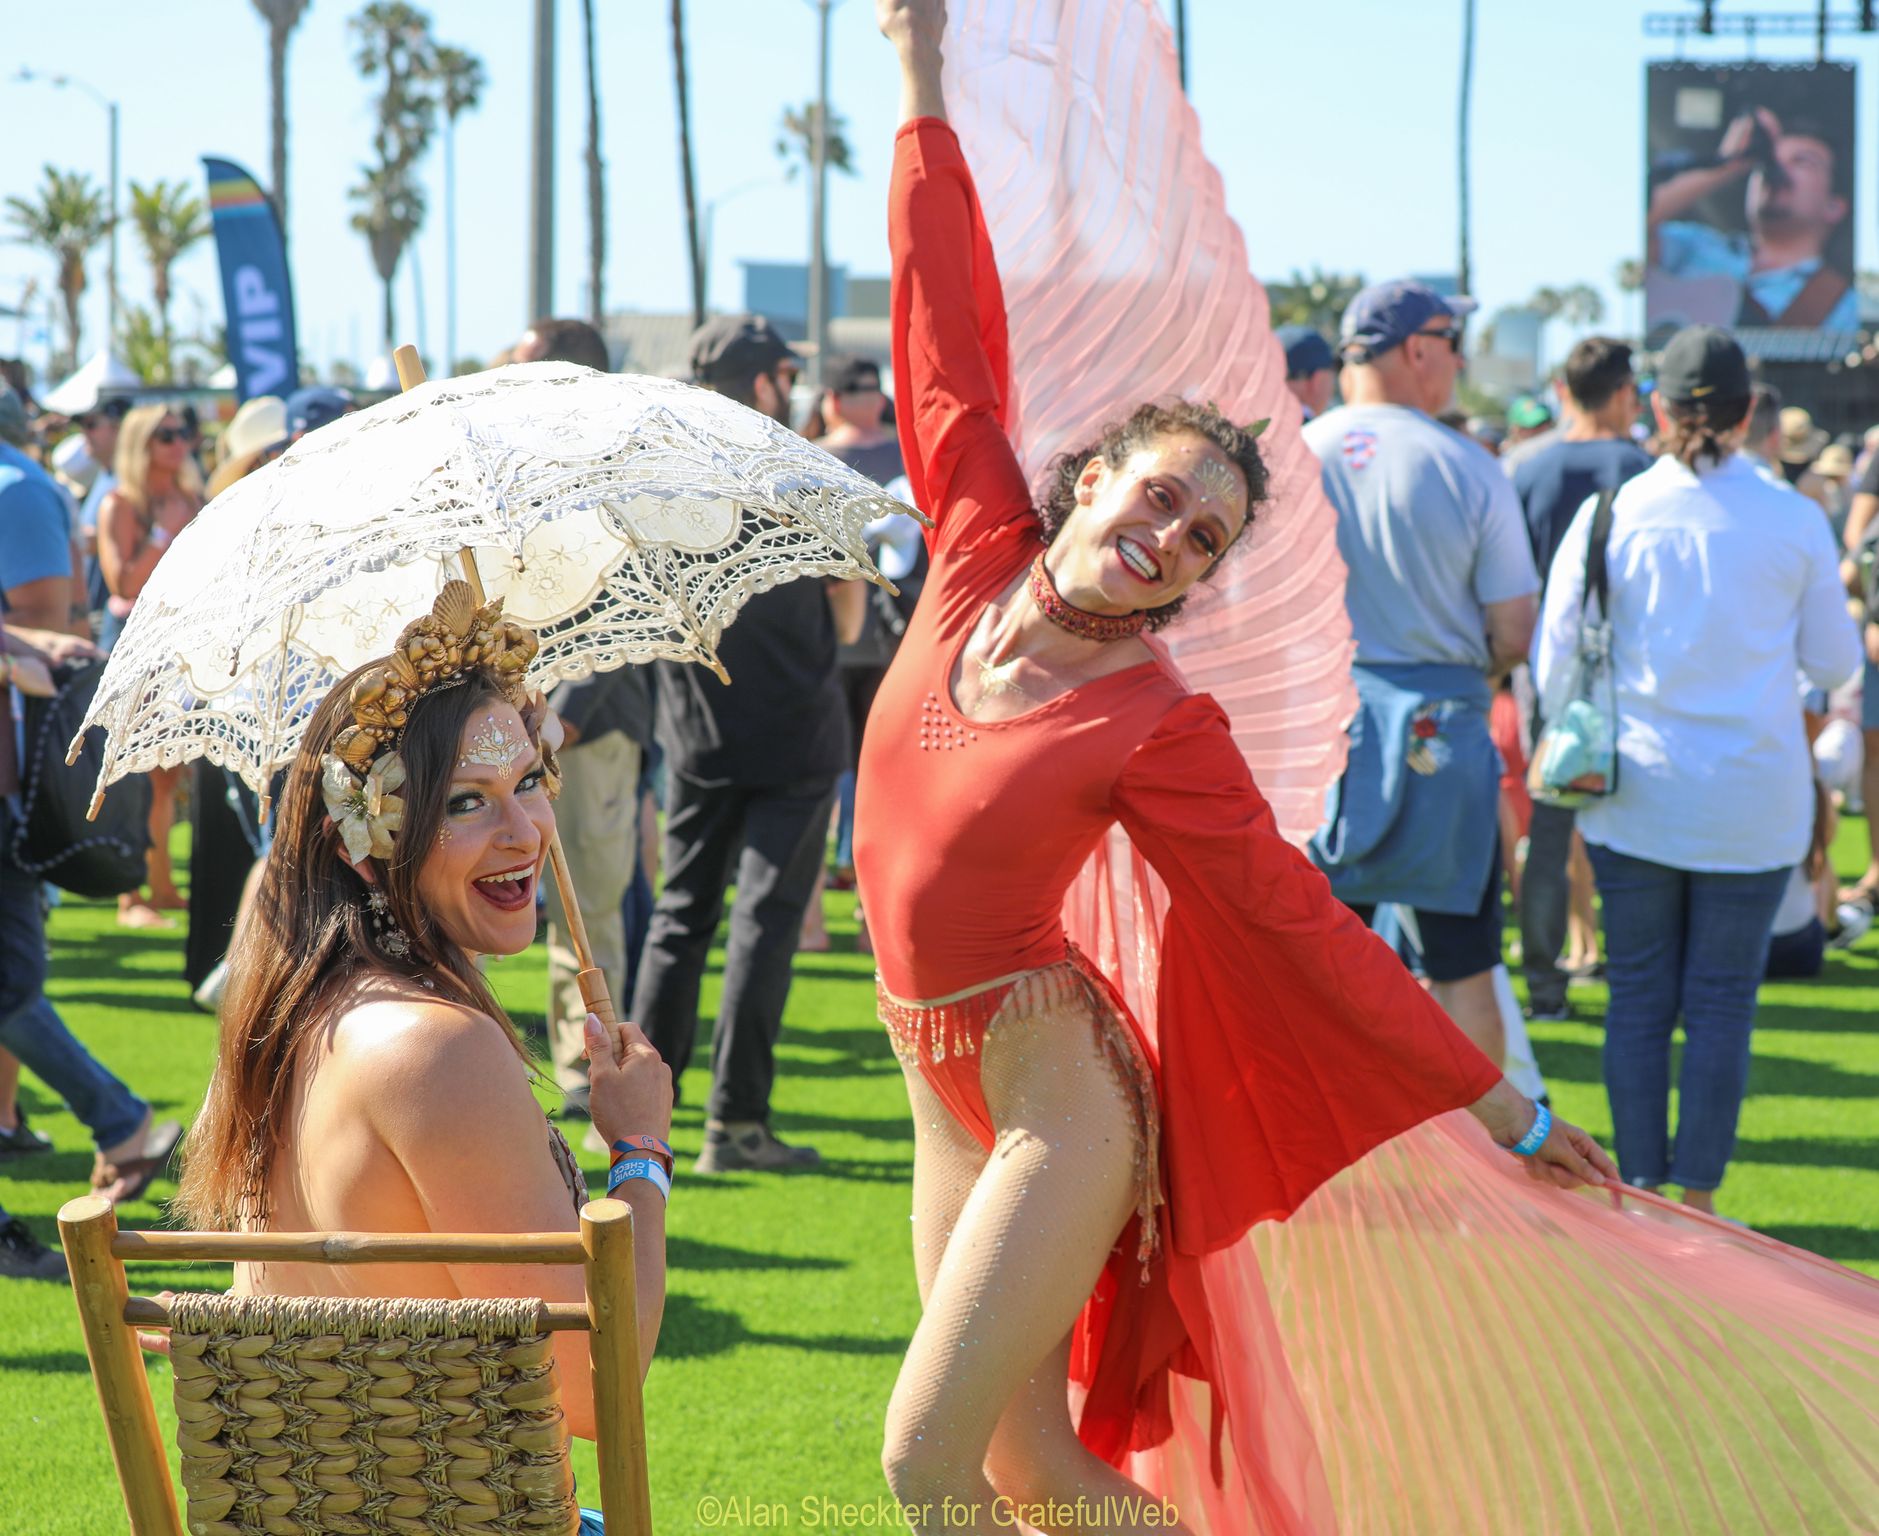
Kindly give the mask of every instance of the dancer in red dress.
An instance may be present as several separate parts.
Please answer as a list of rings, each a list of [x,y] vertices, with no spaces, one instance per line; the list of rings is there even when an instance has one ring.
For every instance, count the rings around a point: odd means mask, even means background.
[[[1062,1529],[1132,1530],[1135,1486],[1114,1464],[1171,1433],[1170,1376],[1220,1383],[1222,1361],[1199,1278],[1200,1256],[1239,1241],[1258,1220],[1286,1216],[1328,1177],[1427,1117],[1465,1106],[1537,1176],[1568,1187],[1615,1173],[1592,1139],[1517,1094],[1280,835],[1216,704],[1186,690],[1143,636],[1230,554],[1265,489],[1252,437],[1202,406],[1147,407],[1062,464],[1040,514],[1001,425],[1008,363],[999,282],[970,176],[946,118],[939,84],[941,8],[934,0],[878,0],[883,27],[901,54],[903,93],[890,211],[897,399],[914,498],[937,522],[924,598],[874,706],[862,755],[855,856],[879,963],[882,1015],[906,1071],[916,1126],[914,1245],[924,1311],[889,1409],[886,1460],[891,1486],[911,1512],[971,1532],[1012,1528],[996,1509],[1083,1498],[1094,1517]],[[1170,1025],[1155,1048],[1107,980],[1064,938],[1065,892],[1109,828],[1119,823],[1171,893],[1158,1009]],[[1215,1392],[1215,1457],[1224,1405]]]

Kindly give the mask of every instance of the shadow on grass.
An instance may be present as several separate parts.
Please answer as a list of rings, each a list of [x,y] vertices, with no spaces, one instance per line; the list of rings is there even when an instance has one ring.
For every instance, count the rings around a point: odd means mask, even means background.
[[[666,1246],[668,1268],[701,1271],[834,1271],[851,1267],[847,1261],[816,1255],[781,1255],[701,1240],[668,1235]]]
[[[747,1328],[741,1315],[682,1294],[668,1294],[656,1352],[659,1360],[694,1359],[724,1353],[745,1345],[768,1346],[839,1355],[898,1356],[905,1352],[906,1340],[844,1335],[805,1335]]]
[[[51,1184],[69,1187],[72,1195],[76,1196],[87,1192],[93,1165],[93,1156],[88,1153],[55,1151],[29,1157],[11,1158],[0,1164],[9,1183],[30,1184]]]
[[[68,986],[60,987],[53,999],[55,1008],[94,1007],[136,1012],[192,1015],[213,1026],[214,1017],[194,1005],[182,982],[179,978],[176,992],[130,992]]]
[[[1832,1006],[1816,1006],[1763,999],[1757,1008],[1755,1027],[1758,1032],[1793,1032],[1823,1034],[1864,1034],[1879,1031],[1879,1021],[1867,1009]],[[1870,994],[1873,983],[1848,989]]]
[[[89,1373],[89,1362],[82,1350],[48,1351],[20,1353],[0,1353],[0,1369],[17,1370],[36,1373],[66,1373],[83,1375]]]
[[[1732,1161],[1801,1167],[1848,1168],[1863,1171],[1879,1168],[1879,1141],[1828,1136],[1812,1137],[1738,1138]]]
[[[1758,1225],[1757,1230],[1768,1236],[1843,1263],[1858,1262],[1879,1262],[1879,1229],[1834,1225],[1776,1224]]]
[[[1753,1056],[1747,1092],[1751,1095],[1829,1098],[1862,1098],[1879,1094],[1879,1075],[1845,1070],[1831,1064],[1769,1053],[1758,1049]],[[1595,1085],[1603,1082],[1602,1053],[1598,1045],[1541,1038],[1534,1042],[1540,1067],[1547,1078]],[[1672,1080],[1674,1084],[1680,1058],[1673,1053]]]

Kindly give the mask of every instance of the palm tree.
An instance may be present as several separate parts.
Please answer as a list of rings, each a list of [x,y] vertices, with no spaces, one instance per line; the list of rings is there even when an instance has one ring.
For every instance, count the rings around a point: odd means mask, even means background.
[[[1598,291],[1587,283],[1577,283],[1558,290],[1548,285],[1537,289],[1524,306],[1540,317],[1542,338],[1547,326],[1555,319],[1564,320],[1571,329],[1577,331],[1599,323],[1604,317],[1604,302]]]
[[[290,38],[308,6],[310,0],[252,0],[254,7],[267,23],[269,36],[269,63],[272,196],[280,223],[283,246],[287,243],[287,105],[286,60]]]
[[[671,25],[676,88],[676,100],[683,193],[686,214],[687,248],[691,278],[693,322],[694,328],[704,324],[706,288],[690,128],[688,76],[685,57],[683,0],[671,0]]]
[[[459,115],[477,107],[488,80],[481,60],[466,50],[442,44],[434,50],[431,69],[441,95],[444,114],[445,189],[446,313],[445,363],[448,370],[456,370],[456,222],[455,217],[454,124]]]
[[[88,282],[85,261],[88,254],[109,231],[111,222],[106,193],[81,172],[63,172],[48,164],[44,168],[44,180],[35,198],[7,197],[7,214],[19,239],[51,255],[58,265],[58,283],[64,303],[70,366],[76,367],[80,353],[80,303]]]
[[[589,286],[590,320],[597,331],[604,325],[603,271],[605,258],[604,165],[600,152],[600,128],[593,0],[582,0],[588,116],[588,136],[585,156],[589,215]]]
[[[775,151],[785,163],[787,176],[792,180],[800,172],[812,169],[818,103],[809,102],[800,110],[785,108],[778,129]],[[851,146],[846,137],[846,120],[841,113],[831,110],[826,132],[825,157],[827,168],[852,175],[856,173]]]
[[[402,253],[421,226],[427,209],[422,189],[402,168],[395,166],[366,167],[363,181],[349,192],[359,209],[352,217],[352,226],[366,237],[373,264],[383,286],[383,340],[388,351],[395,347],[394,279]]]
[[[169,352],[173,341],[170,314],[172,266],[183,254],[210,234],[212,224],[202,201],[191,194],[186,183],[159,180],[147,188],[133,180],[130,184],[131,217],[151,268],[156,314],[156,330],[165,367],[155,381],[170,382]]]
[[[374,0],[350,21],[357,44],[355,63],[367,80],[383,80],[377,101],[373,148],[377,163],[364,168],[364,178],[349,194],[358,207],[351,224],[366,237],[374,266],[384,286],[384,340],[388,350],[395,344],[393,282],[402,253],[421,227],[428,205],[414,172],[431,139],[438,102],[431,87],[435,77],[435,49],[428,15],[402,0]]]

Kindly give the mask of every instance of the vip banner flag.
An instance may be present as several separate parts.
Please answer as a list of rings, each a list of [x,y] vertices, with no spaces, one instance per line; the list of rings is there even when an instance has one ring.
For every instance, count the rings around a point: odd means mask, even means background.
[[[291,283],[278,216],[272,202],[252,176],[232,162],[204,156],[225,303],[228,355],[238,374],[237,397],[243,401],[262,394],[286,394],[298,386],[299,372]]]

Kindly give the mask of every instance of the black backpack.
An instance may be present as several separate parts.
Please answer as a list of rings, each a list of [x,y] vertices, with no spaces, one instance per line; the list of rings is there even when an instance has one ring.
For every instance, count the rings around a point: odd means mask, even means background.
[[[55,695],[50,698],[25,697],[24,748],[20,761],[21,815],[15,820],[12,859],[20,868],[80,897],[111,898],[140,887],[146,876],[147,824],[152,794],[148,779],[140,775],[118,781],[105,796],[96,822],[85,817],[103,762],[105,732],[101,726],[89,730],[78,758],[68,766],[65,755],[90,706],[105,665],[104,660],[77,661],[54,669]]]

